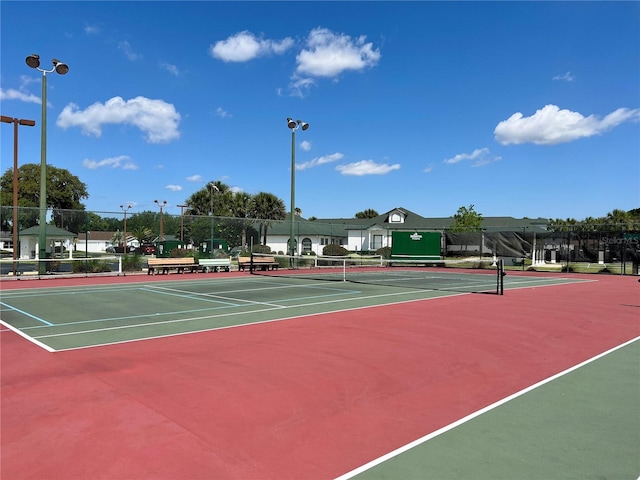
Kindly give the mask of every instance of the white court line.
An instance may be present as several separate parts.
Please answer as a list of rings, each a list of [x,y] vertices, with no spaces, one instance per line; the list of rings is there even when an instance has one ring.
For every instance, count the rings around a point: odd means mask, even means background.
[[[231,325],[220,326],[161,335],[117,341],[53,350],[58,352],[76,350],[129,343],[179,336],[187,335],[234,328],[241,328],[264,324],[298,319],[316,316],[326,315],[386,306],[425,301],[434,300],[456,296],[468,295],[470,293],[458,293],[456,294],[426,298],[420,298],[387,303],[380,305],[370,305],[340,309],[323,312],[317,312],[254,322]],[[374,298],[378,297],[404,295],[412,292],[402,292],[402,293],[379,295],[368,297],[358,297],[361,298]],[[318,302],[309,305],[319,305],[325,303],[338,303],[334,301],[328,302]],[[214,318],[233,315],[239,315],[234,313],[217,316]],[[264,311],[277,310],[272,308],[256,311],[259,313]],[[245,316],[247,312],[239,314]],[[213,317],[201,317],[204,319]],[[173,322],[162,322],[165,323],[175,323]],[[340,301],[350,301],[348,299]],[[289,309],[295,307],[285,307]],[[150,326],[153,324],[149,324],[144,326]],[[255,311],[247,313],[254,313]]]
[[[346,299],[321,301],[304,304],[298,304],[289,306],[264,304],[269,306],[269,308],[240,312],[225,313],[220,315],[211,315],[163,321],[119,326],[54,334],[33,336],[33,338],[50,338],[79,335],[90,333],[95,333],[116,330],[124,330],[132,328],[137,328],[154,327],[159,325],[179,323],[202,320],[216,319],[225,317],[242,316],[250,314],[305,307],[359,300],[364,299],[386,297],[396,295],[406,295],[412,292],[402,292],[393,294],[384,294]],[[338,312],[343,310],[334,311],[289,317],[287,318],[299,318],[313,315]],[[245,326],[263,322],[250,322],[232,326]],[[222,328],[227,328],[227,326],[222,326],[198,331],[203,331],[214,330]],[[369,308],[381,305],[366,305],[368,306],[344,310],[353,310],[361,308]],[[145,340],[147,337],[135,340]],[[425,300],[423,299],[418,299],[412,301]],[[284,318],[275,320],[286,320]],[[175,334],[168,334],[167,337]],[[406,303],[404,302],[394,302],[397,303]],[[390,305],[394,303],[386,304],[383,305]]]
[[[615,351],[625,347],[639,340],[639,336],[576,365],[543,380],[477,411],[433,432],[418,439],[406,445],[384,455],[347,473],[335,478],[335,480],[347,480],[401,454],[451,430],[510,401],[530,392],[535,389],[589,364]]]
[[[26,334],[20,330],[5,322],[0,319],[0,324],[5,326],[8,329],[15,333],[24,338],[28,341],[44,349],[49,352],[55,352],[56,350]]]

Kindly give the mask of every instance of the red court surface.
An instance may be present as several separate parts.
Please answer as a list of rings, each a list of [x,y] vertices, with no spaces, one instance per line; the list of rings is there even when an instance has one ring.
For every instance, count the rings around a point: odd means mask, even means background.
[[[640,287],[635,277],[593,276],[593,282],[507,291],[505,296],[465,295],[335,313],[89,349],[48,353],[7,329],[1,333],[1,479],[332,479],[520,390],[640,335]]]

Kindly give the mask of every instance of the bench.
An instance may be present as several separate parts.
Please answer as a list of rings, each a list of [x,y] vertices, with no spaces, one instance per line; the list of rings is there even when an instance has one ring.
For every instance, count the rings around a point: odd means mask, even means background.
[[[274,257],[253,257],[253,267],[251,264],[251,257],[238,257],[238,266],[240,271],[243,271],[248,268],[251,271],[258,269],[264,271],[271,270],[275,270],[279,268],[278,262],[276,262]]]
[[[150,275],[155,274],[159,272],[163,274],[168,274],[170,269],[175,269],[179,273],[184,273],[185,270],[189,270],[192,273],[198,271],[199,265],[195,263],[195,259],[192,257],[188,257],[184,258],[152,258],[148,260],[148,269],[147,274]]]
[[[212,259],[199,259],[199,266],[204,274],[211,271],[216,272],[223,270],[226,272],[230,271],[230,258],[216,258]]]

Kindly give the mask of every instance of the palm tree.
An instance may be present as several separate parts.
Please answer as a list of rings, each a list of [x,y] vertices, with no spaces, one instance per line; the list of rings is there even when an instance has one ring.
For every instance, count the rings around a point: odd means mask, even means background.
[[[627,226],[632,221],[631,215],[627,212],[623,210],[619,209],[614,209],[613,211],[607,214],[605,221],[608,227],[613,230],[625,230]]]
[[[251,199],[249,210],[251,217],[262,220],[261,225],[261,229],[263,229],[263,245],[267,245],[267,230],[269,225],[275,220],[284,220],[286,217],[285,205],[283,201],[273,194],[264,192],[260,192]]]
[[[355,218],[362,219],[368,219],[377,217],[379,214],[376,210],[372,209],[366,209],[366,210],[359,212],[355,214]]]
[[[252,197],[250,194],[243,192],[234,192],[231,201],[231,213],[233,217],[241,219],[241,242],[241,246],[244,247],[247,243],[246,232],[247,234],[247,227],[251,224],[251,220],[248,219],[249,215],[249,210],[251,203]]]
[[[139,245],[149,242],[153,236],[153,232],[149,227],[137,227],[133,229],[129,232],[130,231],[126,232],[133,237],[138,241]]]

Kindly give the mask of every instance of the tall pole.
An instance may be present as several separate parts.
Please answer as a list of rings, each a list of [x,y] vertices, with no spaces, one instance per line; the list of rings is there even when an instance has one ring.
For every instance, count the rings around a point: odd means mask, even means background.
[[[163,207],[168,203],[164,200],[161,204],[158,200],[154,200],[154,204],[155,203],[159,206],[160,210],[160,230],[159,241],[163,241]]]
[[[296,128],[292,128],[292,133],[291,158],[291,191],[290,214],[290,228],[289,251],[289,255],[295,255],[296,248],[295,247],[295,200],[295,132]]]
[[[68,73],[70,67],[56,59],[52,60],[53,67],[49,70],[39,68],[40,64],[39,55],[33,54],[26,57],[26,62],[28,66],[42,72],[42,110],[41,133],[41,164],[39,214],[39,274],[46,274],[46,263],[44,260],[46,257],[46,216],[47,206],[46,165],[46,119],[47,101],[46,97],[47,85],[46,74],[55,72],[61,75]]]
[[[126,209],[123,204],[119,207],[123,210],[124,214],[124,229],[123,236],[124,252],[126,255],[127,251],[127,211],[132,207],[131,205],[127,205]]]
[[[39,260],[39,274],[46,274],[46,263],[42,261],[46,258],[46,221],[47,201],[46,197],[47,193],[46,178],[46,115],[47,111],[46,88],[47,82],[46,73],[43,71],[42,82],[41,134],[41,157],[40,180],[39,222]]]
[[[188,205],[176,205],[181,208],[181,223],[180,238],[181,242],[184,242],[184,208],[188,207]]]
[[[299,127],[304,131],[309,128],[309,124],[298,120],[294,121],[292,118],[287,118],[287,126],[292,130],[291,161],[291,194],[290,217],[290,231],[289,246],[288,250],[290,255],[294,256],[296,251],[295,238],[295,162],[295,132]],[[293,264],[293,259],[291,261]]]
[[[14,123],[14,146],[13,169],[13,253],[13,276],[17,275],[18,243],[19,243],[18,234],[18,183],[19,179],[18,172],[18,125],[31,126],[35,126],[35,121],[31,120],[14,118],[6,116],[1,116],[1,121],[4,123]]]
[[[209,250],[211,254],[213,254],[214,246],[214,219],[213,196],[213,192],[214,190],[219,191],[218,187],[215,184],[211,183],[210,186],[210,190],[211,212],[211,218],[210,245]]]

